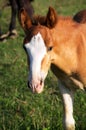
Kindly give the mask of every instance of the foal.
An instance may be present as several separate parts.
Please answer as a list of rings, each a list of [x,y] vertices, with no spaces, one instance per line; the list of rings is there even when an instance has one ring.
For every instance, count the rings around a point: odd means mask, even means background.
[[[75,130],[75,121],[73,117],[73,104],[74,94],[78,88],[79,89],[85,90],[86,88],[86,37],[86,24],[82,24],[75,22],[72,18],[68,17],[64,17],[58,16],[55,10],[51,7],[50,7],[46,16],[46,17],[35,18],[31,19],[30,18],[27,13],[24,9],[21,9],[20,13],[19,14],[19,18],[21,25],[24,30],[26,34],[23,45],[27,55],[29,64],[29,68],[28,87],[30,87],[32,91],[33,92],[40,93],[43,91],[44,85],[44,81],[48,73],[48,71],[51,67],[51,69],[56,76],[58,80],[58,85],[61,95],[62,95],[64,112],[63,120],[64,128],[66,130]],[[38,25],[37,22],[37,18],[38,20]]]

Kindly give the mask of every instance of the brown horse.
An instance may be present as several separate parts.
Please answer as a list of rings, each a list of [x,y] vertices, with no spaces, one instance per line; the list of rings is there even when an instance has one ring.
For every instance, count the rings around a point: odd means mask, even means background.
[[[6,6],[9,5],[11,6],[11,18],[9,26],[8,31],[6,34],[2,34],[1,27],[0,30],[0,41],[2,41],[7,38],[9,37],[14,38],[17,36],[16,25],[16,20],[18,11],[23,7],[25,8],[31,18],[34,12],[34,10],[31,4],[32,1],[35,1],[33,0],[9,0],[9,4],[8,3],[4,5]]]
[[[86,88],[86,57],[85,59],[86,53],[86,24],[81,24],[76,22],[70,17],[66,17],[58,16],[55,10],[51,7],[50,7],[46,16],[47,17],[33,17],[33,19],[32,20],[24,9],[21,9],[20,13],[19,14],[19,18],[21,25],[24,30],[26,34],[23,45],[26,52],[28,58],[29,68],[28,86],[30,87],[33,92],[40,93],[43,91],[44,85],[44,81],[48,73],[48,71],[51,67],[51,69],[56,76],[58,80],[58,86],[63,99],[64,117],[63,115],[64,129],[67,130],[75,130],[75,121],[73,117],[73,104],[74,94],[78,88],[79,89],[85,90]]]

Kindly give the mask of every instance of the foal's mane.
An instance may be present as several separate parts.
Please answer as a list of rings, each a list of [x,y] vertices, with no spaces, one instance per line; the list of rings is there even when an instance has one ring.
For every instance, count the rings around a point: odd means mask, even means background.
[[[54,27],[57,23],[58,17],[56,11],[51,7],[49,7],[48,11],[46,16],[42,16],[38,15],[39,16],[33,16],[32,21],[33,26],[34,25],[38,25],[39,24],[44,25],[50,28]]]
[[[36,15],[38,16],[33,16],[32,20],[32,24],[35,25],[40,25],[38,24],[45,25],[46,23],[46,17],[44,16]]]
[[[38,15],[39,16],[33,16],[32,20],[32,24],[35,25],[42,25],[46,26],[47,23],[46,16],[42,16]],[[56,26],[56,22],[57,24],[59,20],[62,21],[71,23],[72,22],[77,22],[73,20],[71,16],[59,16],[58,15],[57,20],[55,23]]]

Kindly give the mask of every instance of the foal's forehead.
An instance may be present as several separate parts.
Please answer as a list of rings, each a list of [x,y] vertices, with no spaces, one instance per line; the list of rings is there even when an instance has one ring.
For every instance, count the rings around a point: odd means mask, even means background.
[[[29,53],[30,58],[32,59],[36,58],[37,62],[38,60],[41,61],[41,60],[44,56],[46,53],[46,47],[43,39],[41,34],[39,33],[35,35],[31,38],[30,42],[26,43],[24,46],[26,49],[28,55]]]
[[[25,47],[28,48],[34,47],[35,48],[40,47],[41,49],[44,45],[45,47],[45,44],[42,36],[39,31],[37,34],[33,35],[30,41],[28,43],[28,40],[25,44]]]
[[[45,39],[45,36],[44,35],[46,34],[46,30],[45,27],[44,27],[40,25],[41,26],[37,25],[39,26],[33,26],[29,29],[28,30],[26,34],[26,36],[24,40],[24,44],[26,44],[26,43],[31,41],[32,37],[33,37],[40,33],[43,39]]]
[[[35,36],[34,34],[30,41],[25,44],[24,45],[24,46],[26,49],[28,53],[29,51],[32,52],[41,53],[45,53],[46,51],[46,46],[43,38],[42,37],[41,33],[39,31]]]
[[[44,41],[47,47],[49,43],[50,44],[52,40],[51,41],[52,37],[50,33],[50,30],[44,26],[39,25],[37,26],[32,26],[28,31],[24,40],[24,44],[26,44],[31,41],[32,38],[34,37],[42,37],[42,38]],[[40,36],[36,34],[38,34],[42,35]],[[41,38],[37,38],[39,39]]]

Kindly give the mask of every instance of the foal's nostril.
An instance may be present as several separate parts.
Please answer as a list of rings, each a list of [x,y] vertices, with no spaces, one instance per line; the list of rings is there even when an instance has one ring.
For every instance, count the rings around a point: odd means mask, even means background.
[[[28,80],[27,86],[28,84],[28,88],[30,88],[30,84]]]
[[[42,85],[43,81],[42,78],[40,81],[40,85]]]

